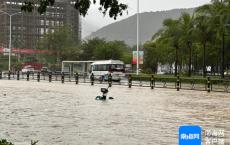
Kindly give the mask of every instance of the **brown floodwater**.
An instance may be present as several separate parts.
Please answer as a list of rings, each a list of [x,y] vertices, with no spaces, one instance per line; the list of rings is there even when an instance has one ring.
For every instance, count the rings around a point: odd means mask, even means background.
[[[15,81],[1,80],[0,83],[0,138],[4,138],[12,142],[16,145],[29,145],[31,140],[39,140],[38,145],[140,145],[144,145],[148,144],[155,145],[174,145],[178,144],[178,128],[182,125],[200,125],[204,131],[209,129],[216,130],[224,130],[224,136],[225,145],[230,144],[230,93],[208,93],[204,91],[191,91],[183,90],[178,92],[174,89],[155,89],[136,87],[129,88],[124,86],[113,86],[109,91],[108,96],[113,97],[115,100],[99,101],[94,100],[97,95],[101,95],[100,88],[107,85],[100,85],[90,86],[90,84],[84,84],[76,85],[73,83],[67,83],[63,84],[59,83]]]

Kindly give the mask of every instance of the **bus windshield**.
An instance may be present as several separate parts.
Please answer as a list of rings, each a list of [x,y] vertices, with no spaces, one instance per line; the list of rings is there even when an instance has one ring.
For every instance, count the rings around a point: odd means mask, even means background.
[[[96,64],[98,65],[93,65],[92,67],[92,71],[108,71],[112,72],[117,71],[124,71],[124,65],[122,64]]]

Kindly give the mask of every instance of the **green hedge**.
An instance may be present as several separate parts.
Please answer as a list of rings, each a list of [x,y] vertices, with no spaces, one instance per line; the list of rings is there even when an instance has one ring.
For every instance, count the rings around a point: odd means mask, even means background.
[[[181,78],[181,83],[188,83],[201,84],[206,84],[207,83],[207,79],[201,78]]]
[[[226,85],[230,86],[230,80],[218,79],[215,79],[211,80],[212,84],[217,85]]]
[[[180,80],[182,84],[184,83],[191,84],[189,83],[200,84],[206,84],[207,82],[207,78],[198,78],[190,77],[192,78],[184,77],[180,77]],[[166,82],[175,83],[177,81],[177,77],[172,76],[154,75],[154,78],[156,82]],[[139,74],[141,75],[132,74],[131,77],[132,75],[132,80],[135,81],[150,81],[152,75],[146,74]],[[218,79],[215,77],[214,76],[213,80],[211,76],[210,79],[212,84],[221,85],[230,85],[230,80],[228,79]]]

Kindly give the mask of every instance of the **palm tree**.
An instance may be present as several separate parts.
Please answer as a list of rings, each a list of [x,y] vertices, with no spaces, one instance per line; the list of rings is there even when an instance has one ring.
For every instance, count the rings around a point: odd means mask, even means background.
[[[175,63],[175,55],[173,43],[171,36],[169,36],[167,30],[166,32],[166,27],[165,27],[161,29],[156,33],[154,34],[151,41],[149,42],[147,41],[144,46],[145,50],[146,50],[145,55],[146,57],[144,62],[146,65],[146,66],[151,64],[145,61],[147,61],[152,60],[149,62],[153,62],[156,64],[151,65],[150,69],[151,68],[155,65],[156,68],[158,64],[159,63],[164,64],[168,64],[170,65],[170,69],[169,73],[172,73],[173,71],[173,63]],[[157,72],[157,67],[156,70]]]
[[[182,13],[181,18],[180,16],[179,21],[181,26],[182,32],[181,40],[189,50],[189,61],[188,63],[189,69],[188,75],[190,78],[191,74],[192,58],[192,43],[194,38],[193,33],[194,35],[193,31],[194,31],[193,17],[189,16],[191,15],[187,13]]]
[[[208,25],[209,29],[211,26],[213,33],[215,33],[215,40],[215,44],[219,44],[219,45],[221,52],[221,57],[220,55],[221,61],[221,73],[223,78],[224,76],[223,70],[224,68],[224,43],[223,45],[224,37],[224,29],[225,25],[229,23],[230,9],[230,1],[228,0],[212,0],[212,3],[200,7],[196,9],[196,13],[200,15],[206,16],[209,21]],[[222,41],[222,44],[219,43]],[[216,52],[217,54],[219,53],[217,52]]]
[[[197,37],[200,43],[202,44],[203,48],[203,77],[206,77],[206,47],[208,42],[211,41],[211,40],[213,36],[213,31],[209,24],[210,24],[210,19],[208,17],[203,15],[200,15],[195,18],[195,32],[197,35]]]
[[[163,23],[164,29],[164,37],[166,37],[170,40],[169,41],[175,49],[175,71],[174,75],[177,76],[178,72],[178,66],[179,50],[179,42],[181,35],[182,35],[181,30],[179,23],[179,20],[167,19],[165,19]]]

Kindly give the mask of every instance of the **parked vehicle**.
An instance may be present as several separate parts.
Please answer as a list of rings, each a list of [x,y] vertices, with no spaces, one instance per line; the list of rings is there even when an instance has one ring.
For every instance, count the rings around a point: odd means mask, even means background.
[[[103,61],[95,61],[95,62],[91,64],[91,74],[93,73],[95,78],[98,79],[104,80],[108,80],[108,75],[111,74],[112,76],[112,80],[120,81],[122,77],[125,77],[125,67],[124,62],[123,62],[119,60],[105,60]]]
[[[29,73],[27,72],[31,73],[34,73],[35,70],[34,69],[32,66],[28,65],[29,66],[25,66],[22,70],[21,69],[22,73]]]

